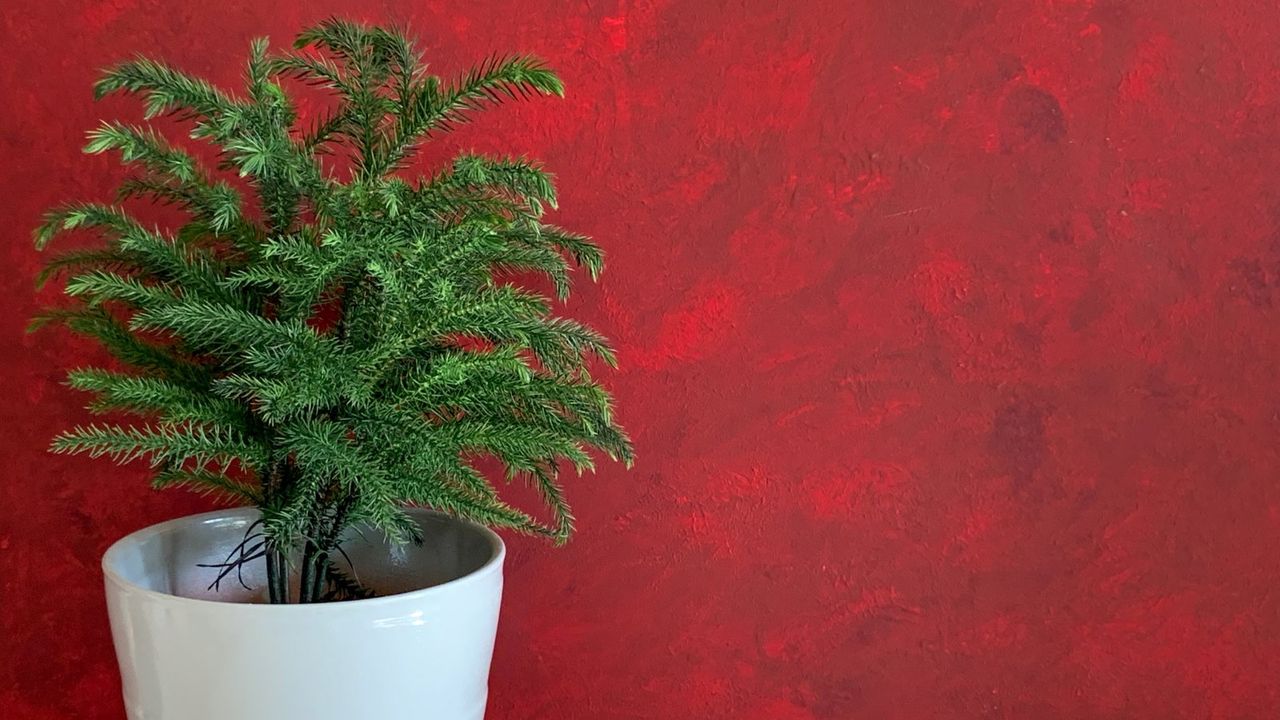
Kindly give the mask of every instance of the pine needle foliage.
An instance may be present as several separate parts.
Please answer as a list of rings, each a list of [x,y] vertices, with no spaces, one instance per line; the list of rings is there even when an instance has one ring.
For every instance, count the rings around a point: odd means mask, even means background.
[[[41,250],[66,231],[91,230],[105,242],[52,257],[37,282],[63,277],[71,305],[42,314],[33,325],[56,323],[102,342],[124,369],[74,369],[67,383],[92,395],[92,411],[131,414],[137,421],[76,427],[53,440],[53,451],[151,462],[157,487],[185,487],[259,505],[269,564],[302,563],[301,602],[335,596],[321,581],[344,528],[368,523],[402,542],[415,540],[416,527],[403,511],[409,505],[432,507],[492,526],[566,541],[574,522],[557,477],[562,467],[590,470],[593,450],[630,464],[632,445],[615,421],[611,396],[590,376],[593,360],[616,363],[606,338],[584,324],[555,314],[553,301],[518,281],[529,273],[545,275],[560,301],[569,295],[575,265],[596,279],[604,266],[601,250],[589,239],[544,222],[544,211],[558,203],[553,178],[539,163],[525,158],[463,154],[432,175],[407,179],[403,171],[419,145],[503,101],[564,93],[560,80],[541,60],[528,56],[493,56],[455,80],[430,75],[410,40],[398,31],[330,19],[300,33],[292,51],[272,55],[264,38],[252,44],[243,94],[231,94],[152,59],[137,58],[106,70],[94,88],[98,97],[118,92],[141,96],[147,119],[170,114],[189,122],[191,138],[214,144],[222,161],[212,170],[150,127],[107,122],[89,133],[85,153],[113,153],[137,172],[121,186],[117,203],[71,203],[50,210],[34,237]],[[549,512],[530,514],[504,502],[476,463],[487,456],[506,468],[506,480],[524,479],[544,498]],[[284,81],[299,80],[331,91],[337,102],[329,114],[303,127]],[[145,227],[122,204],[138,198],[172,204],[186,211],[183,223],[172,231]],[[275,576],[272,601],[291,600]]]

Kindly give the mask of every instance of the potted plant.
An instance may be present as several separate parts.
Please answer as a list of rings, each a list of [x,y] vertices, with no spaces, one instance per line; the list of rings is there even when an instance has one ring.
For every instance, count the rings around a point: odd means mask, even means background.
[[[72,370],[69,386],[93,394],[92,411],[140,416],[74,428],[53,440],[53,451],[151,462],[155,487],[184,487],[229,497],[249,507],[175,520],[140,531],[116,543],[104,556],[108,605],[130,719],[482,718],[501,587],[502,541],[488,528],[503,528],[565,542],[574,524],[557,478],[561,468],[590,469],[592,448],[630,464],[633,448],[613,417],[610,396],[589,374],[592,358],[614,364],[606,339],[585,325],[554,314],[552,303],[530,286],[543,281],[562,301],[570,291],[572,263],[598,277],[603,254],[589,239],[542,222],[544,209],[557,203],[552,177],[533,161],[465,154],[426,177],[401,177],[418,144],[502,100],[563,93],[557,76],[533,56],[493,57],[454,81],[429,75],[410,41],[400,32],[331,19],[302,32],[291,53],[271,54],[265,39],[252,43],[245,94],[237,96],[144,57],[109,68],[95,86],[97,97],[119,91],[142,95],[147,119],[172,114],[219,150],[221,177],[151,128],[109,122],[90,133],[86,153],[117,152],[137,173],[120,186],[119,201],[156,200],[180,207],[186,219],[171,232],[146,227],[119,205],[71,203],[51,211],[35,235],[40,249],[66,230],[92,230],[108,242],[65,252],[49,261],[40,281],[63,275],[69,303],[37,318],[97,339],[119,362],[115,368]],[[545,523],[501,500],[486,469],[531,482],[550,510]],[[300,80],[334,93],[337,103],[323,116],[301,124],[285,81]]]

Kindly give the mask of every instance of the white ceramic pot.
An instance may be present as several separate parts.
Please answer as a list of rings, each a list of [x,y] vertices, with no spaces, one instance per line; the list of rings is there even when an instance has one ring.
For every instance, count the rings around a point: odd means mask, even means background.
[[[217,572],[199,565],[223,562],[259,515],[248,509],[207,513],[158,524],[125,537],[110,548],[103,559],[109,613],[129,720],[482,720],[486,703],[488,673],[499,613],[505,548],[497,535],[483,527],[425,510],[411,511],[424,533],[424,545],[394,548],[375,532],[352,535],[343,545],[361,582],[380,593],[373,599],[302,605],[264,605],[265,569],[262,560],[244,567],[243,588],[232,573],[215,592],[206,588]]]

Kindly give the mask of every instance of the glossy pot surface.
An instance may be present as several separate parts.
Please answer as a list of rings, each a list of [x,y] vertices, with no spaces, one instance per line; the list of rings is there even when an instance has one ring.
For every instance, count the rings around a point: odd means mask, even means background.
[[[425,537],[422,546],[393,547],[378,532],[351,533],[341,546],[351,561],[339,556],[336,562],[380,595],[370,599],[303,605],[265,605],[265,563],[257,559],[210,588],[218,570],[206,566],[222,563],[253,529],[257,511],[238,508],[168,521],[136,532],[115,543],[103,557],[109,613],[129,720],[350,720],[357,717],[384,720],[481,720],[484,714],[489,667],[498,620],[505,549],[501,539],[489,529],[427,510],[411,510]]]

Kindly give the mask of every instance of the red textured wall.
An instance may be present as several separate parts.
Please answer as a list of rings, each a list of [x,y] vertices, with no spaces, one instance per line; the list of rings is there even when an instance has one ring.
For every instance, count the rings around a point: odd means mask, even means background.
[[[147,523],[207,507],[200,499],[148,491],[140,471],[43,454],[49,436],[85,416],[56,368],[98,358],[93,348],[59,333],[23,336],[37,261],[27,235],[43,208],[64,198],[104,199],[119,172],[107,159],[79,156],[82,133],[105,115],[137,116],[128,101],[89,102],[94,68],[142,50],[232,85],[252,35],[280,40],[327,13],[411,22],[442,72],[496,50],[533,50],[562,70],[570,96],[490,114],[455,137],[451,146],[534,152],[560,174],[564,209],[555,220],[599,237],[612,259],[602,287],[584,289],[572,309],[618,339],[624,369],[610,380],[641,455],[633,473],[611,465],[571,486],[583,530],[564,551],[516,538],[492,683],[491,718],[803,720],[973,718],[1272,718],[1280,701],[1280,63],[1280,11],[1273,0],[632,0],[485,2],[206,2],[18,0],[0,15],[0,196],[3,200],[0,341],[3,482],[0,505],[0,710],[14,719],[122,718],[100,586],[99,555],[112,540]]]

